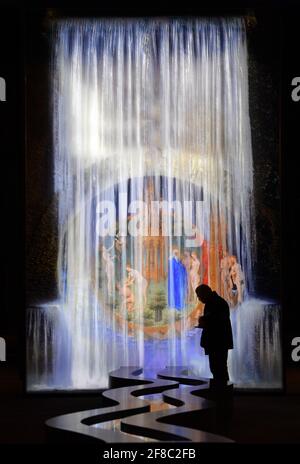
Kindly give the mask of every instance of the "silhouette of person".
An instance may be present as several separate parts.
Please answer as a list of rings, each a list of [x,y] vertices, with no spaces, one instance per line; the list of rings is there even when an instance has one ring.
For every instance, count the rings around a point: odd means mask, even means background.
[[[227,364],[228,350],[233,348],[233,341],[229,307],[227,302],[214,291],[206,284],[202,284],[196,288],[196,293],[199,300],[205,304],[203,316],[199,316],[198,327],[203,329],[200,344],[205,349],[205,354],[209,356],[209,363],[211,372],[213,376],[213,380],[210,386],[218,390],[226,386],[229,379]]]

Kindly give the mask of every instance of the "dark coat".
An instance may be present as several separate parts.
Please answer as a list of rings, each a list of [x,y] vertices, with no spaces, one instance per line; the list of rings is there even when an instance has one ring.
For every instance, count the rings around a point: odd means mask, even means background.
[[[230,318],[230,311],[227,302],[215,292],[212,292],[211,296],[208,302],[205,304],[203,317],[199,318],[199,323],[204,325],[200,342],[200,345],[205,349],[205,353],[208,354],[213,351],[219,351],[233,348],[233,339]]]

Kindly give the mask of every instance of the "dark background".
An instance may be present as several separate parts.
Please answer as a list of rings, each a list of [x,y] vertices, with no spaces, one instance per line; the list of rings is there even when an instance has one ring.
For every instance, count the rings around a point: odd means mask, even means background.
[[[0,125],[1,181],[0,185],[1,223],[1,278],[0,335],[7,341],[7,362],[0,365],[1,384],[14,391],[15,387],[5,369],[16,369],[15,382],[21,381],[25,372],[25,316],[26,300],[51,298],[56,292],[53,284],[55,252],[55,205],[49,173],[51,169],[51,153],[50,124],[47,100],[49,43],[47,37],[47,16],[52,15],[82,15],[82,9],[47,9],[38,7],[6,8],[0,4],[0,76],[5,78],[7,86],[7,103],[0,102]],[[179,7],[146,7],[126,8],[110,7],[85,9],[84,15],[192,15],[249,14],[255,16],[257,23],[250,27],[248,34],[249,60],[250,111],[255,172],[257,241],[257,274],[256,287],[259,294],[274,298],[280,298],[283,308],[282,330],[285,366],[285,372],[300,370],[300,363],[291,362],[291,339],[300,335],[300,309],[298,289],[300,285],[300,235],[298,230],[300,173],[298,159],[300,155],[300,102],[296,103],[291,100],[292,78],[300,75],[300,28],[300,2],[250,1],[245,5],[238,1],[204,9],[188,3]],[[52,410],[44,413],[47,417],[64,412],[63,407],[72,400],[62,401]],[[288,375],[289,388],[300,388],[299,377]],[[86,399],[86,406],[92,405],[93,399]],[[7,442],[15,439],[6,432]],[[31,408],[40,407],[32,403]]]

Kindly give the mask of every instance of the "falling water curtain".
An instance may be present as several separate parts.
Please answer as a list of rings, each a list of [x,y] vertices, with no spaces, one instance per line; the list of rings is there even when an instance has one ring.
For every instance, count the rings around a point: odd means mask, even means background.
[[[223,252],[235,255],[244,273],[246,294],[252,290],[252,160],[248,97],[247,47],[244,21],[240,18],[195,19],[134,19],[60,20],[53,26],[54,48],[52,68],[54,141],[54,178],[58,204],[58,226],[59,246],[57,278],[63,317],[63,328],[57,338],[66,340],[70,371],[68,386],[75,388],[106,387],[109,371],[122,365],[135,365],[162,367],[168,364],[182,364],[190,361],[189,342],[194,303],[192,287],[189,303],[183,302],[179,293],[170,299],[172,285],[171,272],[185,276],[181,258],[185,251],[187,237],[194,237],[196,242],[186,255],[196,267],[202,253],[200,267],[206,265],[206,273],[193,283],[206,282],[220,292],[220,259]],[[155,234],[150,227],[151,218],[150,211],[160,200],[171,205],[171,213],[161,214]],[[142,225],[130,234],[129,222],[136,214],[145,220]],[[54,370],[59,379],[59,349],[54,349]],[[191,203],[190,223],[184,228],[184,218]],[[166,238],[160,240],[161,224],[165,217]],[[182,235],[172,223],[175,215],[182,226]],[[114,219],[102,224],[103,215]],[[170,259],[173,255],[175,266],[170,271]]]

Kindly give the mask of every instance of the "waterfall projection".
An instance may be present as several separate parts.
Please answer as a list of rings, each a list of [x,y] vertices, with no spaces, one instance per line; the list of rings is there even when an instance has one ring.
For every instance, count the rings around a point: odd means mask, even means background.
[[[193,328],[203,307],[196,302],[194,289],[201,283],[208,283],[230,303],[236,350],[231,352],[229,366],[232,379],[239,386],[279,387],[281,383],[279,306],[253,297],[253,254],[254,249],[252,156],[248,100],[247,47],[243,19],[220,19],[76,20],[60,21],[54,26],[53,93],[54,150],[54,180],[58,203],[59,248],[57,274],[59,294],[57,300],[28,310],[28,389],[87,389],[107,387],[108,372],[122,365],[140,365],[154,371],[169,365],[189,365],[194,374],[210,376],[207,361],[199,346],[199,331]]]

